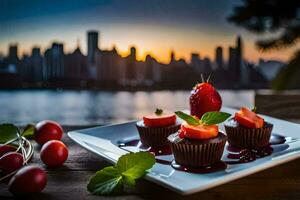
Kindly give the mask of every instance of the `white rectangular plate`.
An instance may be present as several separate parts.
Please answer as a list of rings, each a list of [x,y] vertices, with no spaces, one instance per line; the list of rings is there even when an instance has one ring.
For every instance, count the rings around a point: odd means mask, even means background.
[[[158,163],[156,163],[149,173],[144,177],[147,179],[184,195],[202,191],[246,176],[295,159],[300,157],[300,140],[296,138],[300,138],[300,124],[293,123],[266,116],[264,116],[265,120],[274,124],[273,133],[288,137],[290,139],[287,141],[288,147],[281,151],[274,152],[269,156],[244,164],[240,164],[228,165],[227,169],[207,174],[196,174],[174,170],[171,166]],[[68,136],[73,140],[86,149],[99,155],[111,163],[115,163],[121,155],[128,153],[128,152],[118,147],[118,142],[125,140],[138,139],[138,133],[134,122],[130,122],[126,123],[99,127],[69,132]],[[236,110],[228,108],[223,108],[222,110],[233,114]],[[166,159],[172,159],[172,156],[167,156]],[[226,150],[223,156],[227,155]],[[221,124],[221,129],[224,129]]]

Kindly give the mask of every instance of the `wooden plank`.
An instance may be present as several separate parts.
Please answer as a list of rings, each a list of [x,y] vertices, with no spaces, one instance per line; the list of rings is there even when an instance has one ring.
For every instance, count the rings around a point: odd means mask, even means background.
[[[255,104],[257,107],[257,112],[263,114],[269,115],[278,118],[291,120],[295,120],[300,119],[300,91],[292,91],[276,92],[268,90],[260,90],[255,93]]]
[[[260,199],[264,200],[273,199],[299,199],[300,195],[300,172],[299,168],[300,164],[300,160],[296,160],[250,176],[240,179],[206,191],[187,196],[182,196],[170,190],[151,182],[144,180],[138,181],[136,190],[129,190],[129,194],[105,197],[93,196],[87,192],[86,187],[89,178],[98,170],[110,164],[99,157],[85,150],[73,142],[65,135],[63,141],[67,144],[70,153],[67,161],[62,167],[51,169],[46,168],[41,162],[39,158],[39,147],[35,145],[36,151],[32,163],[33,164],[41,166],[47,170],[48,178],[48,184],[44,191],[40,194],[36,194],[27,198],[33,200],[70,199],[74,200],[83,199],[134,199],[134,200],[141,199],[203,199],[209,200],[226,199],[244,200],[251,199]],[[0,200],[13,199],[12,195],[8,192],[6,184],[1,183],[0,186]]]
[[[235,181],[200,193],[183,197],[174,192],[167,189],[154,183],[143,180],[139,181],[138,184],[137,189],[130,194],[110,197],[106,199],[162,199],[166,198],[171,199],[238,199],[299,199],[300,193],[300,179],[299,168],[300,160],[281,166]],[[103,199],[107,197],[97,197],[89,194],[86,190],[86,186],[88,179],[94,172],[90,171],[70,171],[66,172],[61,170],[48,170],[48,176],[49,178],[47,187],[41,194],[37,194],[29,199]],[[8,199],[12,196],[6,191],[5,186],[0,185],[0,199]]]

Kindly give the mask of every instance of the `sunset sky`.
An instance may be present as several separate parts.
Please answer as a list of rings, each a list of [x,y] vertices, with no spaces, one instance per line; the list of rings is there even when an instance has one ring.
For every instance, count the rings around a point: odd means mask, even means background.
[[[82,51],[86,54],[86,30],[98,30],[100,34],[100,40],[99,44],[102,49],[110,49],[114,44],[123,56],[127,54],[129,46],[134,45],[138,48],[138,59],[143,60],[145,55],[149,53],[162,62],[168,62],[170,49],[176,51],[176,58],[184,58],[189,60],[191,51],[199,53],[202,58],[206,56],[214,59],[214,49],[219,45],[225,49],[225,57],[227,57],[227,50],[229,45],[234,45],[236,36],[240,34],[243,38],[245,49],[245,59],[252,61],[256,61],[260,58],[286,60],[291,56],[294,48],[285,50],[263,53],[257,50],[254,45],[257,36],[227,22],[226,18],[232,11],[233,6],[239,4],[239,0],[146,0],[42,0],[1,0],[0,5],[0,52],[6,56],[9,43],[19,43],[19,54],[30,53],[32,46],[40,46],[43,50],[50,46],[52,41],[64,42],[66,52],[71,52],[76,46],[79,39]]]

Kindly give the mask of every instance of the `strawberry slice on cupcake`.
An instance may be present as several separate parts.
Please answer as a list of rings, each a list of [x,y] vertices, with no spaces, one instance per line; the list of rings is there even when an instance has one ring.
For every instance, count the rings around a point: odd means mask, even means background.
[[[244,107],[242,107],[239,111],[235,113],[235,115],[234,119],[240,124],[246,127],[251,128],[262,128],[264,124],[264,119],[259,116],[254,112],[249,110],[248,108]]]
[[[171,134],[177,132],[179,129],[181,124],[177,119],[177,118],[175,114],[176,113],[166,112],[161,109],[155,109],[157,110],[153,113],[143,116],[143,120],[138,121],[136,124],[140,137],[140,139],[144,147],[160,148],[168,146],[168,142],[167,137]]]
[[[145,126],[152,127],[160,127],[172,125],[176,123],[176,117],[175,113],[169,113],[165,112],[161,109],[156,109],[155,113],[143,116],[143,119]]]
[[[210,166],[220,161],[223,153],[225,144],[227,139],[227,136],[219,130],[218,124],[223,122],[230,117],[230,114],[223,112],[210,112],[204,113],[200,120],[198,117],[192,116],[180,111],[175,112],[177,116],[184,120],[178,132],[169,136],[168,138],[174,157],[176,163],[185,166],[193,168]]]
[[[269,143],[269,139],[270,139],[273,126],[272,124],[267,122],[260,116],[255,112],[256,108],[251,110],[243,106],[240,110],[235,113],[234,118],[230,119],[229,121],[224,124],[228,139],[229,144],[235,147],[243,149],[258,149],[267,146]]]

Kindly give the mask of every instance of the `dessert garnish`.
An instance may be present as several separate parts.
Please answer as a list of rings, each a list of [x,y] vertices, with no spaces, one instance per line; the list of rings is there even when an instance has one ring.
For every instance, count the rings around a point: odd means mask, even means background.
[[[150,169],[155,163],[155,159],[154,155],[148,152],[139,152],[135,153],[129,153],[121,156],[118,160],[115,166],[110,166],[106,167],[99,171],[93,176],[91,178],[87,186],[88,191],[96,195],[106,195],[114,193],[122,192],[125,186],[134,187],[136,183],[136,180],[144,176],[147,172],[146,170]]]
[[[172,125],[176,123],[176,115],[173,113],[164,112],[162,109],[156,109],[156,110],[153,114],[145,115],[143,118],[143,119],[145,126],[154,127],[159,127]]]
[[[256,108],[252,109],[252,111],[251,111],[247,108],[246,107],[242,107],[239,111],[235,113],[235,115],[234,119],[241,125],[248,128],[262,128],[264,125],[264,119],[259,116],[255,113]]]
[[[204,113],[212,111],[218,111],[220,110],[222,105],[222,101],[221,97],[217,91],[208,81],[204,82],[195,85],[195,86],[191,92],[190,99],[189,97],[190,105],[191,115],[198,116],[196,117],[201,118]]]
[[[158,108],[156,108],[155,114],[157,115],[161,115],[163,112],[163,110]]]
[[[181,124],[181,128],[179,132],[179,137],[182,138],[203,139],[208,139],[216,137],[219,133],[218,124],[223,122],[231,116],[229,113],[214,111],[216,112],[207,112],[199,119],[198,117],[186,114],[186,113],[179,111],[175,112],[175,114],[179,117],[185,121]]]

